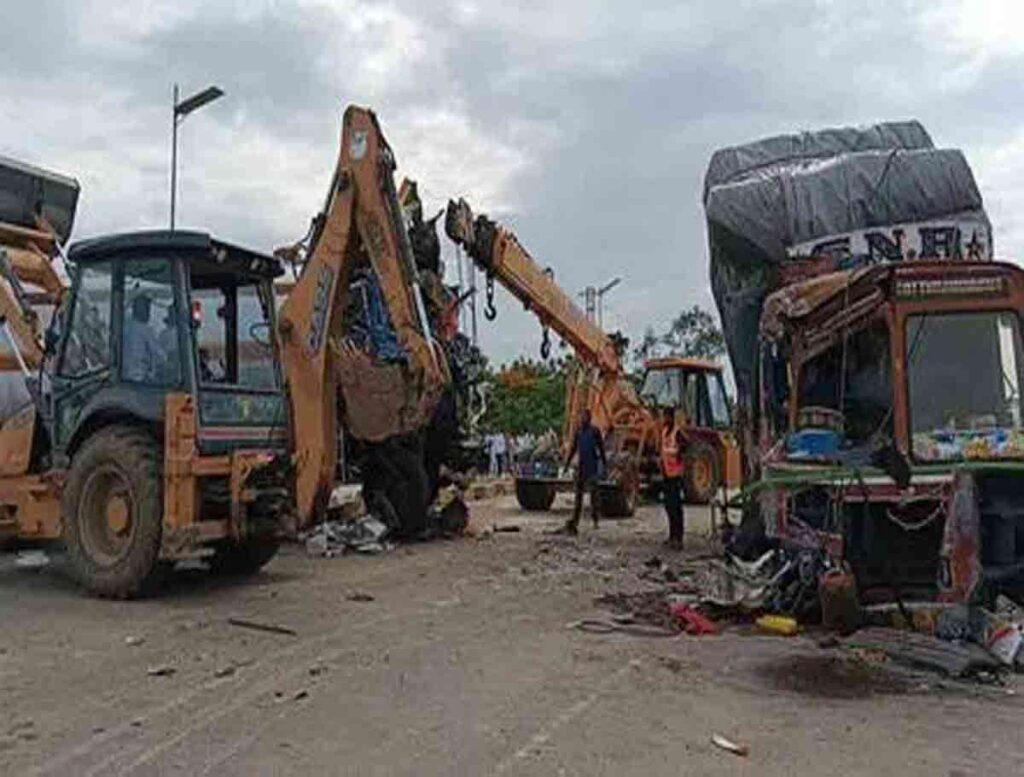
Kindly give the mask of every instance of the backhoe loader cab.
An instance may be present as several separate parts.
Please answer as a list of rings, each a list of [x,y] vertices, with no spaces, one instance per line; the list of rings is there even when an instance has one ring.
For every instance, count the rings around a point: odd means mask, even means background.
[[[731,410],[724,383],[721,365],[707,360],[677,356],[648,359],[639,393],[641,399],[648,407],[658,409],[669,407],[676,409],[677,422],[685,431],[688,440],[685,455],[684,488],[689,501],[706,504],[723,483],[730,488],[737,487],[741,480],[741,462],[739,448],[733,436]],[[660,469],[656,456],[645,461],[647,479],[652,482],[660,481]]]
[[[189,232],[150,232],[101,238],[73,245],[68,257],[74,266],[71,289],[63,309],[52,378],[53,444],[55,456],[69,461],[84,439],[112,418],[119,417],[138,425],[163,426],[169,396],[193,400],[198,424],[197,445],[200,454],[222,454],[257,440],[263,445],[277,440],[283,449],[286,418],[271,342],[273,307],[270,284],[280,272],[278,261],[213,240],[204,234]]]
[[[13,516],[19,538],[64,539],[75,576],[89,589],[104,595],[129,596],[143,592],[175,560],[207,556],[215,569],[253,571],[272,557],[282,530],[282,516],[289,516],[287,415],[271,336],[274,322],[272,280],[281,272],[278,261],[217,241],[202,233],[177,231],[127,234],[80,242],[69,249],[71,286],[51,327],[44,391],[36,412],[33,456],[22,472],[0,471],[0,507]],[[17,431],[2,427],[0,438]]]

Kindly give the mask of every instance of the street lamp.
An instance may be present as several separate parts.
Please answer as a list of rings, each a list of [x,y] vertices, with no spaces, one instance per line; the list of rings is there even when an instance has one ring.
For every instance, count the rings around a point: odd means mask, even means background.
[[[224,95],[223,90],[216,86],[211,86],[179,102],[179,85],[174,83],[173,92],[172,132],[171,188],[170,205],[170,228],[173,232],[175,226],[176,192],[177,140],[178,126],[187,115],[210,103]]]
[[[600,288],[596,290],[597,304],[597,313],[598,325],[603,327],[603,299],[604,295],[620,284],[622,279],[620,277],[616,277]]]

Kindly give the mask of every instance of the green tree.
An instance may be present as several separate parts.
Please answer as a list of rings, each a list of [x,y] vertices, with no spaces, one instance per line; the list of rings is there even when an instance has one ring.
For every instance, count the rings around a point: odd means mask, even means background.
[[[714,315],[697,304],[679,313],[663,334],[657,334],[653,327],[648,326],[641,341],[633,353],[635,359],[640,362],[664,352],[689,357],[709,359],[718,359],[725,355],[725,343],[723,334]]]
[[[531,433],[539,435],[552,428],[560,432],[564,416],[566,360],[550,363],[526,359],[519,359],[488,377],[489,387],[486,413],[481,420],[482,427],[487,430],[516,434]]]

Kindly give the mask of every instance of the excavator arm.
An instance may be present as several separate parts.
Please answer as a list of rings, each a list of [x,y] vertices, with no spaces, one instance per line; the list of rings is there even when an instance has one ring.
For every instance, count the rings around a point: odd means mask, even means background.
[[[344,115],[339,157],[323,211],[315,218],[308,243],[278,253],[287,260],[305,259],[300,273],[279,314],[279,344],[289,406],[296,478],[296,499],[300,526],[308,524],[325,505],[334,481],[337,454],[339,418],[353,438],[373,444],[415,433],[427,426],[450,379],[447,363],[431,329],[422,298],[418,273],[392,180],[396,162],[372,111],[350,105]],[[385,342],[350,337],[355,319],[383,325]]]
[[[484,215],[475,216],[467,202],[462,198],[448,203],[445,226],[447,235],[465,250],[477,265],[486,273],[489,283],[495,279],[538,317],[543,327],[549,327],[573,347],[583,362],[597,367],[604,373],[617,374],[623,371],[614,342],[576,306],[572,300],[555,281],[552,272],[543,268],[534,260],[513,234]]]
[[[633,477],[624,472],[651,441],[655,421],[640,401],[626,376],[615,342],[583,313],[555,281],[551,272],[544,269],[534,260],[513,234],[484,215],[475,216],[464,199],[448,202],[445,226],[447,235],[463,249],[486,274],[490,284],[495,279],[537,316],[543,326],[554,331],[574,348],[582,368],[570,377],[567,386],[565,427],[563,431],[563,452],[567,452],[578,422],[580,409],[590,409],[594,423],[606,436],[614,431],[611,447],[618,460],[622,479]]]

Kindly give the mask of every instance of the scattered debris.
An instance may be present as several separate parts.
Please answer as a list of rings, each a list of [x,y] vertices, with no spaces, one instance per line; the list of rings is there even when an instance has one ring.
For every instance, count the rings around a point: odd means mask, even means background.
[[[341,521],[354,521],[366,515],[366,506],[363,500],[361,484],[338,484],[331,492],[327,508],[328,513],[335,516]]]
[[[795,561],[786,560],[779,564],[777,551],[769,551],[753,562],[746,562],[729,553],[724,561],[716,560],[710,562],[697,582],[703,594],[700,601],[719,608],[750,612],[766,608],[777,598],[788,575],[795,567]]]
[[[48,566],[50,562],[49,556],[43,550],[22,550],[17,555],[14,561],[14,565],[18,568],[25,569],[38,569]]]
[[[250,620],[232,617],[226,620],[231,625],[243,628],[271,633],[287,635],[293,636],[297,636],[297,632],[288,627],[271,624],[266,624]]]
[[[669,610],[672,616],[687,634],[696,636],[717,634],[719,630],[715,623],[686,603],[677,602],[670,605]]]
[[[172,666],[168,665],[160,665],[158,666],[151,667],[147,670],[147,674],[152,677],[163,677],[170,676],[176,673],[176,669]]]
[[[237,672],[238,666],[234,664],[229,664],[219,669],[214,672],[214,677],[219,679],[233,676]]]
[[[370,602],[375,601],[375,597],[373,595],[363,592],[352,592],[346,595],[347,600],[355,602]]]
[[[309,554],[331,558],[350,550],[363,553],[381,553],[394,547],[385,540],[390,533],[388,526],[382,521],[372,515],[365,515],[357,520],[345,522],[330,520],[317,525],[305,538],[306,549]]]
[[[595,603],[606,608],[620,615],[627,615],[635,622],[671,629],[677,634],[680,629],[679,623],[671,614],[666,592],[662,591],[644,591],[646,592],[628,593],[618,592],[605,594],[595,599]]]
[[[666,627],[636,622],[629,619],[605,619],[589,618],[567,624],[571,628],[590,633],[600,634],[621,633],[637,636],[666,637],[673,637],[678,636],[679,632],[678,628],[672,627]]]
[[[998,668],[999,662],[980,646],[968,643],[963,644],[951,642],[915,632],[879,627],[869,627],[860,630],[843,642],[848,646],[880,651],[894,661],[940,671],[952,677],[967,677]]]
[[[126,636],[124,641],[127,646],[138,646],[142,645],[145,641],[145,637],[135,636]]]
[[[764,615],[756,619],[755,624],[758,629],[767,633],[783,636],[792,636],[797,634],[799,630],[799,626],[796,619],[787,616],[775,615]]]
[[[749,749],[744,745],[739,744],[720,734],[716,733],[711,736],[712,743],[719,748],[727,751],[739,756],[744,757],[749,754]]]

